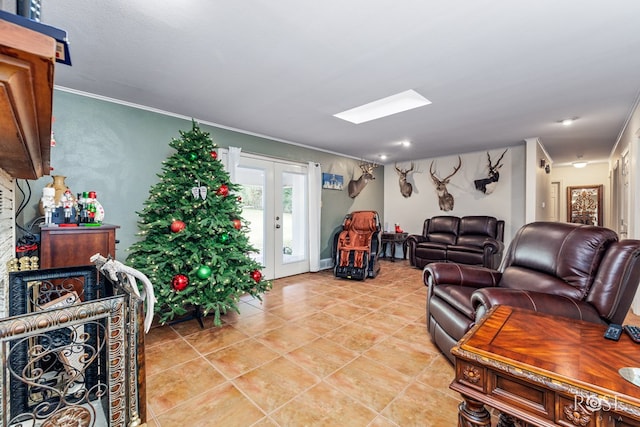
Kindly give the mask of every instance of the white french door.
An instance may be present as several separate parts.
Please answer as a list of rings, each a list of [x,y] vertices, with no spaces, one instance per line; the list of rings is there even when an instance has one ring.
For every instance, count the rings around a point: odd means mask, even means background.
[[[263,275],[268,279],[284,277],[309,271],[308,226],[307,166],[279,162],[251,156],[242,155],[236,170],[236,182],[242,186],[243,218],[249,222],[249,238],[251,243],[259,252],[251,256],[264,266]]]

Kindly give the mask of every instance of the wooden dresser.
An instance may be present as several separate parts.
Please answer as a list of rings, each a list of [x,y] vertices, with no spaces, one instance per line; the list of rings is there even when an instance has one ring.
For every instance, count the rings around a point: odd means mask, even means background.
[[[96,227],[79,226],[75,227],[43,227],[41,231],[40,254],[40,268],[50,268],[87,265],[91,264],[90,257],[99,252],[105,257],[111,255],[114,259],[116,255],[116,230],[120,226],[107,224]]]

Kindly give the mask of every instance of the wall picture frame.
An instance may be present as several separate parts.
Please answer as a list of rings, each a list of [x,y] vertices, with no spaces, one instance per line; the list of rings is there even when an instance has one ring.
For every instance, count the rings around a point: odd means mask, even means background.
[[[567,187],[567,222],[601,226],[603,225],[603,185],[588,185],[586,186],[573,186]]]
[[[341,175],[329,173],[322,173],[322,188],[324,189],[337,190],[342,191],[344,186],[344,177]]]

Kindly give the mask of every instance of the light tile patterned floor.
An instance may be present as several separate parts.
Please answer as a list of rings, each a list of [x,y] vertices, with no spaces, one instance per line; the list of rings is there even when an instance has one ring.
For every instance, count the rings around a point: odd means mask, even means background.
[[[223,315],[223,327],[214,327],[211,318],[205,319],[205,330],[195,320],[153,328],[146,340],[148,423],[150,427],[197,426],[456,426],[459,396],[448,389],[454,369],[432,344],[426,330],[425,319],[426,289],[422,281],[422,271],[409,266],[407,261],[392,262],[381,260],[381,271],[377,278],[363,281],[336,279],[330,271],[299,275],[274,281],[273,289],[260,301],[247,298],[242,301],[239,314]]]
[[[243,426],[370,426],[374,427],[453,426],[457,425],[457,406],[461,397],[447,388],[453,377],[453,368],[432,344],[426,330],[425,319],[426,289],[422,281],[422,271],[409,266],[407,261],[395,262],[381,260],[381,271],[378,277],[361,281],[336,279],[330,270],[276,280],[272,290],[260,301],[246,298],[241,302],[240,313],[223,316],[223,327],[214,327],[212,319],[205,319],[205,330],[195,320],[152,329],[146,340],[148,427]],[[640,317],[630,314],[625,323],[640,325]]]

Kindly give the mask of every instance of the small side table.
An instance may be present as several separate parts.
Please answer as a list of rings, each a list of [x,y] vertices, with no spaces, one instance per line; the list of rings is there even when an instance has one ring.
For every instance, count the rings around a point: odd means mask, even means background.
[[[386,252],[387,244],[391,244],[391,261],[395,263],[395,256],[396,244],[402,244],[403,250],[403,260],[406,259],[407,253],[407,246],[406,241],[409,233],[399,233],[383,232],[381,236],[382,252],[382,258],[386,258]]]

